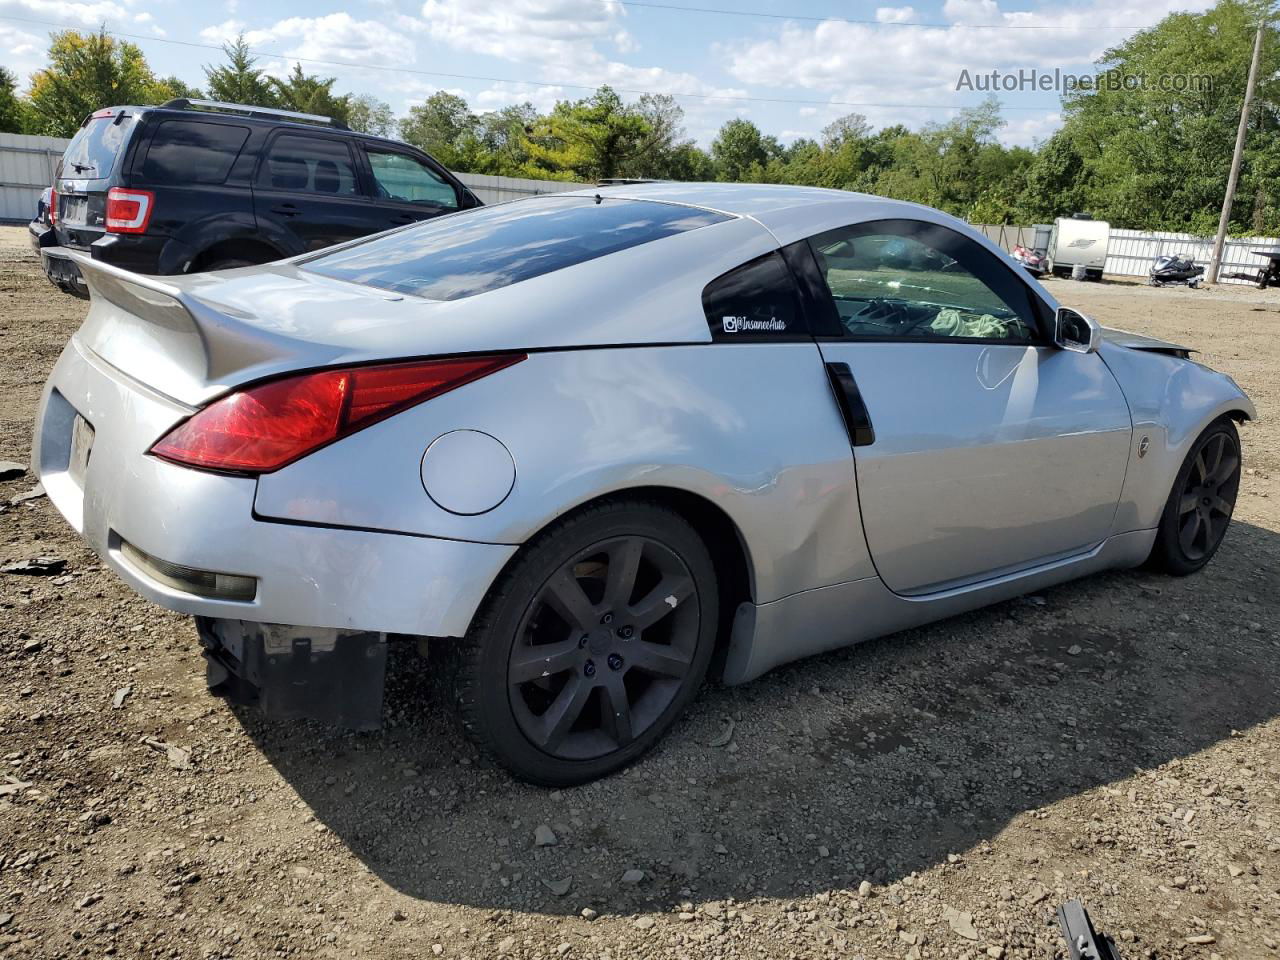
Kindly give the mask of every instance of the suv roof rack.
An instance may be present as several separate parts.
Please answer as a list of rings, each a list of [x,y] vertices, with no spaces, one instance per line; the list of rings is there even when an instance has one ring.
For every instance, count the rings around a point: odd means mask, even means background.
[[[349,126],[334,118],[320,115],[274,108],[224,102],[204,99],[176,98],[161,104],[162,108],[179,110],[195,108],[205,110],[236,113],[265,118],[274,118],[295,120],[326,125],[343,130],[348,130]]]

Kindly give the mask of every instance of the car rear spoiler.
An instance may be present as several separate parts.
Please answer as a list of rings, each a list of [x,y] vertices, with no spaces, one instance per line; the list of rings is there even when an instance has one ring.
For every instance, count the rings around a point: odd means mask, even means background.
[[[262,329],[197,297],[165,278],[136,274],[76,252],[67,254],[77,264],[89,289],[91,304],[88,316],[77,336],[82,344],[131,378],[185,405],[196,407],[292,352],[289,338]]]

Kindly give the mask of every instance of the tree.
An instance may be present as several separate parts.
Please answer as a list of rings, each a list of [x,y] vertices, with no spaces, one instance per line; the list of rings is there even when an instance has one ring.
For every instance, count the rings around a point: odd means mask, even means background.
[[[83,34],[71,29],[52,34],[48,52],[49,66],[32,75],[29,98],[34,118],[38,118],[34,132],[54,136],[72,136],[89,113],[108,106],[156,103],[156,93],[161,93],[141,51],[136,45],[110,37],[104,29],[95,34]]]
[[[1062,133],[1078,156],[1085,194],[1076,208],[1133,228],[1156,228],[1213,233],[1225,188],[1255,28],[1269,6],[1253,0],[1222,0],[1202,14],[1176,13],[1106,51],[1097,63],[1117,81],[1096,90],[1079,90],[1064,97],[1065,122]],[[1250,135],[1231,230],[1255,229],[1259,221],[1270,231],[1280,227],[1265,198],[1273,139]],[[1264,40],[1252,124],[1274,131],[1279,120],[1275,96],[1280,90],[1280,45],[1271,31]],[[1125,88],[1120,77],[1147,77],[1146,86]],[[1263,215],[1255,221],[1261,193]],[[1181,89],[1171,83],[1182,77]]]
[[[530,102],[508,106],[497,111],[479,114],[476,118],[476,133],[480,148],[471,171],[484,174],[522,176],[531,160],[526,147],[526,136],[540,115]]]
[[[293,71],[283,80],[273,77],[268,80],[274,93],[278,106],[285,109],[329,117],[342,123],[349,121],[350,95],[335,96],[331,91],[336,78],[324,78],[303,73],[300,62],[296,62]]]
[[[205,65],[204,70],[211,98],[219,101],[263,107],[277,106],[277,99],[270,83],[261,70],[256,68],[257,59],[252,56],[245,36],[241,33],[234,42],[222,45],[228,63],[220,66]]]
[[[634,175],[645,145],[652,133],[650,123],[636,108],[626,105],[612,88],[603,85],[590,97],[575,102],[563,101],[557,103],[551,114],[535,123],[526,137],[531,176],[550,176],[557,179],[593,180]]]
[[[175,75],[156,80],[151,95],[151,102],[161,103],[174,98],[203,99],[203,94],[199,89],[188,85]]]
[[[429,153],[451,170],[471,172],[479,144],[479,123],[462,97],[443,91],[437,91],[420,104],[411,108],[407,117],[400,121],[399,128],[402,139]]]
[[[384,137],[390,137],[397,125],[390,105],[368,94],[361,94],[349,100],[348,123],[351,129],[363,133]]]
[[[7,68],[0,66],[0,132],[11,133],[18,133],[23,131],[24,120],[22,104],[17,94],[17,76]]]
[[[716,165],[718,179],[728,181],[758,180],[764,175],[764,170],[770,159],[781,157],[782,150],[776,138],[763,135],[752,121],[736,117],[722,126],[711,146],[711,155]]]

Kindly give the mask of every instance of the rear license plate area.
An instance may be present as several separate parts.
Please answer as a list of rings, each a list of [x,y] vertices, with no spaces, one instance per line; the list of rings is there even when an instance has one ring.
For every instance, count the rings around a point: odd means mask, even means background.
[[[63,223],[68,224],[85,225],[87,218],[88,197],[84,196],[62,196],[59,201],[59,217]]]

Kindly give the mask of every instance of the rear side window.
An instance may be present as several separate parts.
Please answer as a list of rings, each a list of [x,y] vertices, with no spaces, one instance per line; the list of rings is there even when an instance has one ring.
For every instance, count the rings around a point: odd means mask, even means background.
[[[267,157],[259,170],[258,185],[277,190],[338,196],[351,196],[360,193],[350,150],[345,142],[301,135],[281,135],[272,140]]]
[[[70,178],[101,179],[111,175],[117,156],[121,153],[135,122],[135,118],[128,114],[103,110],[92,116],[78,131],[65,151],[57,175]]]
[[[774,339],[804,334],[804,330],[797,291],[789,269],[779,253],[774,252],[752,260],[721,276],[706,286],[702,297],[705,314],[714,339],[731,341],[763,338]]]
[[[731,219],[726,215],[678,205],[646,201],[581,197],[544,197],[517,201],[440,218],[327,253],[307,261],[306,269],[323,275],[436,300],[455,300],[499,288],[663,238]]]
[[[248,128],[214,123],[183,120],[165,120],[158,125],[151,139],[141,173],[142,179],[149,183],[164,184],[220,184],[224,182],[249,134]]]

